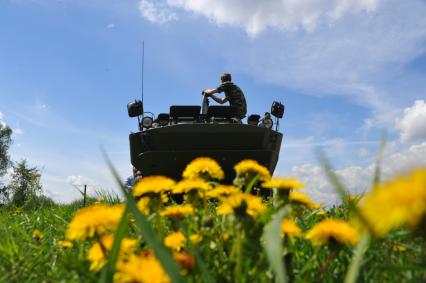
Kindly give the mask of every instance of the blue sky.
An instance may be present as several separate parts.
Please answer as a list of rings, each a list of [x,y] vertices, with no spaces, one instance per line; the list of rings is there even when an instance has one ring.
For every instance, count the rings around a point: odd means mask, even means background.
[[[1,0],[0,5],[0,122],[7,124],[15,131],[11,155],[13,160],[24,158],[42,170],[45,193],[59,201],[69,201],[79,196],[73,185],[90,184],[93,188],[114,189],[115,185],[101,156],[100,147],[104,147],[124,178],[131,174],[128,145],[128,133],[137,129],[136,121],[127,117],[126,103],[140,97],[141,83],[140,79],[141,45],[145,39],[145,109],[155,113],[164,112],[173,104],[201,104],[201,89],[217,86],[221,72],[229,72],[246,94],[249,113],[262,113],[268,110],[273,100],[281,100],[286,106],[286,113],[280,127],[285,137],[276,174],[297,177],[306,183],[307,191],[318,201],[333,203],[335,197],[320,168],[313,152],[320,146],[325,150],[353,192],[361,192],[367,188],[383,130],[387,131],[388,145],[383,172],[388,177],[411,167],[425,165],[426,141],[426,2],[421,0],[301,1],[281,1],[227,0],[102,1],[98,0]]]

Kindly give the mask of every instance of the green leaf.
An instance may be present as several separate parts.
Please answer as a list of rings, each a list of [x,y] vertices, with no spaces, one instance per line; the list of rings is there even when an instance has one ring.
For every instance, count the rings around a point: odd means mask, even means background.
[[[284,217],[290,213],[290,208],[286,206],[275,213],[272,220],[267,225],[264,230],[263,237],[264,241],[263,245],[269,262],[276,276],[278,282],[283,283],[289,282],[288,280],[283,259],[281,238],[280,235],[281,223]]]
[[[153,249],[157,259],[158,259],[162,266],[164,270],[169,276],[172,282],[186,282],[185,278],[181,276],[178,265],[174,260],[171,251],[165,247],[161,238],[156,233],[145,216],[141,213],[137,207],[135,199],[131,196],[122,182],[120,181],[121,179],[113,165],[109,159],[105,152],[103,152],[106,161],[117,183],[121,189],[126,198],[130,211],[134,214],[136,224],[140,230],[144,239],[147,243],[151,249]]]
[[[101,282],[109,283],[113,283],[113,276],[118,258],[121,242],[124,237],[125,233],[127,229],[128,221],[129,206],[127,204],[117,230],[115,234],[112,249],[108,255],[108,259],[107,264],[105,268],[102,273]]]
[[[355,249],[354,254],[347,273],[345,277],[344,283],[356,283],[360,268],[362,264],[362,260],[363,256],[367,249],[370,241],[370,236],[366,233],[365,232],[362,236],[360,241]]]

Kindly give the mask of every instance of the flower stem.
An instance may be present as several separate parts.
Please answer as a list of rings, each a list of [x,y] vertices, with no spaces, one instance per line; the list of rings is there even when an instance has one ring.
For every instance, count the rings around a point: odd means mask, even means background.
[[[354,252],[354,254],[347,273],[346,274],[345,278],[344,283],[355,283],[357,279],[363,256],[368,247],[370,239],[370,237],[368,233],[364,233],[361,237],[361,239]]]

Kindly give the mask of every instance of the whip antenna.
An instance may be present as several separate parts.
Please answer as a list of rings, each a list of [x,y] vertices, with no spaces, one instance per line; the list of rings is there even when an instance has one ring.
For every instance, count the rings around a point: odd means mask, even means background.
[[[141,70],[141,74],[142,78],[141,83],[141,92],[142,104],[144,100],[144,40],[142,43],[142,55]]]

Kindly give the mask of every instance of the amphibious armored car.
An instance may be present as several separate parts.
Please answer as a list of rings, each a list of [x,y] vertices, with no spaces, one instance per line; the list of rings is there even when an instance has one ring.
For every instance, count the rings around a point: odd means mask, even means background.
[[[247,120],[247,124],[236,118],[234,109],[229,106],[208,106],[208,101],[206,97],[203,102],[203,106],[171,106],[169,113],[162,113],[155,117],[152,113],[143,112],[143,102],[135,100],[127,105],[129,117],[138,117],[139,131],[130,133],[129,137],[130,143],[131,162],[134,168],[135,177],[139,176],[162,175],[179,180],[187,164],[197,157],[210,157],[216,160],[222,167],[225,173],[225,182],[231,182],[235,176],[233,166],[244,159],[253,159],[266,167],[273,173],[277,164],[283,135],[278,130],[278,123],[284,112],[284,106],[279,102],[274,102],[270,113],[265,113],[264,117],[257,115],[250,115]],[[271,114],[276,118],[274,122]]]

